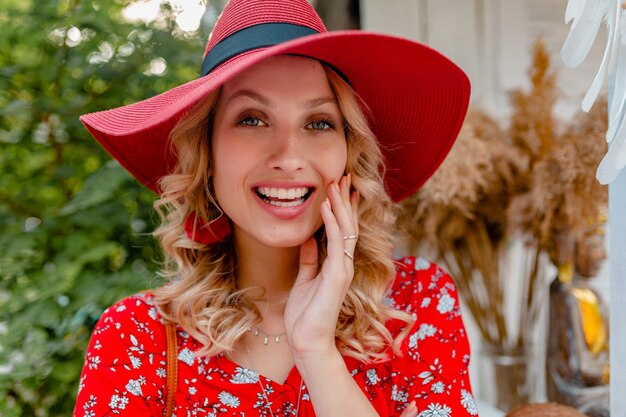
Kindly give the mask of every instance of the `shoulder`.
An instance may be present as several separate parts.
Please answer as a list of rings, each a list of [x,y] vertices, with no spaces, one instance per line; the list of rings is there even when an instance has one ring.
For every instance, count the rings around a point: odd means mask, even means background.
[[[400,346],[400,352],[392,358],[391,365],[394,384],[391,397],[396,403],[396,409],[401,411],[410,400],[416,400],[419,410],[447,410],[446,414],[470,416],[477,414],[471,392],[468,370],[470,355],[470,349],[461,315],[457,290],[452,277],[438,265],[422,258],[408,257],[397,260],[397,272],[396,277],[387,295],[387,304],[394,308],[410,313],[414,320]]]
[[[419,311],[425,309],[434,309],[441,314],[458,314],[458,296],[456,286],[451,276],[442,268],[436,264],[419,257],[407,257],[396,260],[396,276],[387,294],[385,302],[390,307],[415,314]]]
[[[420,355],[424,358],[431,356],[444,359],[441,355],[444,353],[443,346],[450,350],[447,354],[448,360],[460,360],[458,366],[466,366],[469,359],[469,347],[460,308],[459,298],[455,284],[452,278],[447,272],[437,265],[420,258],[409,257],[401,259],[398,264],[397,277],[388,293],[388,305],[398,310],[408,312],[413,317],[413,322],[401,346],[401,356],[406,356],[415,359]],[[390,325],[390,330],[395,331]]]
[[[104,311],[99,320],[98,324],[94,330],[94,335],[113,330],[126,332],[132,332],[151,335],[156,331],[164,327],[164,323],[161,317],[158,313],[153,301],[153,295],[149,292],[145,292],[126,297],[111,306]]]
[[[92,333],[90,344],[86,357],[86,365],[97,366],[99,362],[108,359],[109,363],[117,365],[121,362],[130,361],[131,367],[137,367],[139,358],[147,352],[161,354],[165,349],[165,329],[164,322],[157,312],[151,293],[140,293],[125,298],[112,305],[104,311]]]
[[[128,415],[154,415],[161,414],[164,401],[163,395],[166,373],[166,347],[165,326],[157,311],[150,293],[142,293],[122,299],[104,311],[94,329],[85,357],[75,409],[75,416],[79,411],[88,415],[104,415],[110,412],[114,414],[126,413]]]

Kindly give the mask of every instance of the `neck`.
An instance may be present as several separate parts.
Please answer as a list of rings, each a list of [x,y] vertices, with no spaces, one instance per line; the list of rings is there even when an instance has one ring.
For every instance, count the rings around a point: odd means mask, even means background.
[[[250,237],[236,232],[235,244],[238,255],[237,276],[239,288],[260,287],[264,290],[264,299],[267,300],[269,306],[284,307],[290,291],[292,287],[299,269],[299,255],[300,247],[278,248],[267,246]]]

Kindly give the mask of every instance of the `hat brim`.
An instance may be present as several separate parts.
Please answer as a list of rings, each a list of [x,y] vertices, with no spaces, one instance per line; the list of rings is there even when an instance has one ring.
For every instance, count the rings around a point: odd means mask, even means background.
[[[402,38],[360,31],[335,31],[301,38],[266,48],[243,53],[219,66],[207,75],[169,90],[151,98],[129,105],[81,116],[81,120],[97,141],[127,170],[146,186],[159,194],[158,179],[174,170],[176,159],[169,144],[169,134],[174,126],[198,101],[236,75],[268,57],[283,54],[295,54],[310,57],[328,63],[340,71],[349,81],[351,86],[369,107],[369,124],[379,140],[386,164],[385,179],[386,189],[394,201],[400,201],[416,191],[434,172],[446,156],[459,132],[468,107],[470,92],[470,83],[464,72],[447,58],[431,48]]]

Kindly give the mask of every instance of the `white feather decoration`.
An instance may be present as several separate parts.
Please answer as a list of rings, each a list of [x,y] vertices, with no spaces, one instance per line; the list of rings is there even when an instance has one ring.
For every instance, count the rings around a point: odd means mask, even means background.
[[[579,20],[582,15],[585,4],[585,0],[570,0],[567,5],[565,16],[565,23],[569,23],[572,20]]]
[[[615,60],[615,50],[618,46],[619,38],[619,32],[615,30],[619,16],[619,5],[616,1],[613,7],[609,7],[605,17],[607,28],[608,39],[607,42],[600,67],[591,86],[582,101],[582,110],[587,113],[597,98],[604,82],[611,59]],[[614,69],[616,65],[612,65]]]
[[[589,52],[596,38],[601,23],[604,19],[607,29],[607,42],[599,69],[582,102],[582,109],[587,112],[596,100],[608,75],[609,93],[609,118],[606,138],[609,145],[609,150],[599,165],[596,175],[600,183],[605,184],[612,182],[626,165],[626,10],[626,3],[622,4],[622,0],[569,0],[565,14],[565,22],[571,22],[570,31],[563,45],[561,52],[561,58],[566,65],[572,67],[578,66],[585,58]]]
[[[609,107],[609,124],[606,139],[609,144],[608,152],[599,165],[596,175],[600,183],[604,184],[608,184],[614,181],[626,164],[626,12],[620,7],[618,10],[617,45],[616,54],[613,58],[615,61],[615,68],[613,72],[609,74],[609,94],[610,98]]]
[[[626,140],[626,129],[624,129],[624,122],[626,118],[623,118],[618,134],[609,145],[609,149],[599,166],[596,173],[596,177],[601,184],[607,184],[615,180],[624,166],[624,159],[626,148],[625,144]]]
[[[612,0],[570,0],[570,2],[575,1],[576,3],[584,1],[584,6],[577,20],[575,15],[570,30],[561,51],[561,57],[564,63],[570,67],[576,67],[584,60],[591,48],[598,32],[600,25],[613,4]],[[577,5],[577,9],[581,6]]]
[[[608,73],[612,76],[611,80],[613,85],[609,87],[611,94],[609,105],[609,128],[606,137],[609,144],[615,135],[621,116],[625,114],[626,98],[626,61],[626,32],[626,13],[618,11],[618,18],[620,18],[620,30],[616,30],[617,37],[615,52],[612,60],[614,64],[611,72],[611,68]]]

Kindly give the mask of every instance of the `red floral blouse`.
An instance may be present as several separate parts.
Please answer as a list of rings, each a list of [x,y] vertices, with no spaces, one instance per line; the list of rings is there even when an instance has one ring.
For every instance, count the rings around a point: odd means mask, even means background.
[[[474,416],[478,414],[472,394],[468,376],[469,346],[460,313],[456,288],[450,276],[435,265],[420,258],[406,258],[399,261],[395,281],[384,301],[389,306],[412,313],[416,321],[402,348],[403,355],[378,364],[364,364],[352,358],[345,358],[346,365],[355,380],[381,416],[399,416],[410,401],[415,399],[421,417],[443,417]],[[123,299],[105,311],[93,332],[86,356],[74,412],[76,417],[129,416],[163,416],[165,405],[166,365],[166,330],[149,294],[140,294]],[[315,416],[305,385],[300,393],[300,376],[295,366],[283,384],[273,381],[233,362],[221,355],[197,358],[194,354],[200,343],[178,328],[178,386],[175,398],[175,416],[237,417],[255,417],[260,416],[295,417],[298,394],[301,400],[299,416]],[[394,334],[399,330],[398,322],[391,322],[388,326]]]

